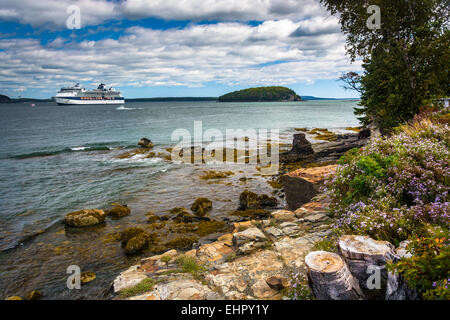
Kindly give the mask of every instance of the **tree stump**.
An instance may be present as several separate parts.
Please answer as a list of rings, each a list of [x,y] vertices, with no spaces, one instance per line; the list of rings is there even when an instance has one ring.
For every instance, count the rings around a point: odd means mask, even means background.
[[[394,251],[394,246],[390,243],[386,241],[377,241],[365,236],[346,235],[341,237],[339,241],[339,246],[341,254],[347,263],[352,274],[358,281],[360,287],[364,293],[366,299],[370,299],[383,300],[385,297],[388,274],[385,265],[389,262],[397,258],[397,256]]]
[[[362,298],[362,293],[359,287],[358,282],[351,274],[344,260],[339,255],[323,251],[315,251],[308,254],[305,259],[308,272],[308,277],[315,297],[319,300],[356,300]]]
[[[418,300],[419,296],[417,292],[409,288],[406,283],[402,274],[392,273],[394,272],[388,272],[388,276],[386,292],[385,300]],[[406,249],[410,241],[403,241],[395,251],[399,258],[409,258],[413,255]]]

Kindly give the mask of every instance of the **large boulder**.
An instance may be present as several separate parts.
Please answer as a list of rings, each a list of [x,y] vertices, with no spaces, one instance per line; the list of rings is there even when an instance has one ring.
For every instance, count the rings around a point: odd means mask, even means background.
[[[138,143],[139,146],[146,148],[152,148],[154,146],[151,140],[150,140],[146,138],[141,138],[139,142]]]
[[[300,169],[289,173],[282,176],[282,182],[285,193],[287,203],[290,210],[296,210],[304,204],[309,202],[313,197],[317,195],[320,187],[323,182],[325,176],[330,173],[335,171],[337,165],[328,165],[330,166],[314,167],[315,168]]]
[[[105,222],[106,213],[102,210],[94,209],[85,209],[77,211],[67,214],[64,218],[64,223],[69,226],[76,227],[84,227],[96,225]]]
[[[297,133],[299,134],[294,134],[293,145],[292,149],[289,152],[280,154],[280,160],[283,162],[295,162],[307,159],[311,157],[314,153],[311,143],[307,140],[304,133]]]
[[[197,215],[202,217],[205,216],[208,211],[212,210],[212,201],[206,198],[202,197],[195,200],[191,207],[191,210]]]

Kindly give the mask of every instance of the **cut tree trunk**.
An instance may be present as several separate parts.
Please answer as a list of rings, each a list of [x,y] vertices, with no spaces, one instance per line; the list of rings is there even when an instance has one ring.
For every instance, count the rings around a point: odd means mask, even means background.
[[[362,293],[359,287],[358,282],[351,274],[344,260],[339,255],[323,251],[315,251],[310,253],[306,256],[305,261],[307,267],[309,280],[316,299],[321,300],[354,300],[361,299]]]
[[[377,241],[365,236],[347,235],[341,237],[339,241],[339,246],[341,254],[347,263],[353,276],[358,280],[360,288],[363,290],[366,299],[372,299],[383,300],[385,297],[388,274],[385,267],[387,263],[398,258],[394,250],[394,246],[390,243],[386,241]]]
[[[388,272],[388,276],[386,293],[385,300],[418,300],[419,296],[416,291],[409,288],[406,283],[402,274],[392,273],[394,272]],[[406,249],[410,241],[404,241],[400,243],[399,247],[395,250],[399,258],[409,258],[413,255]]]

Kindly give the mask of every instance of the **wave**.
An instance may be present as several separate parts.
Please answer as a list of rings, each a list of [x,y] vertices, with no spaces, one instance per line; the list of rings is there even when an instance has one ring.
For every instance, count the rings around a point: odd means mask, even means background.
[[[126,107],[122,105],[122,106],[117,107],[116,110],[140,110],[143,108],[132,108]]]
[[[78,146],[68,147],[57,150],[53,150],[39,151],[34,152],[15,155],[6,158],[17,159],[23,159],[41,157],[45,157],[52,156],[64,153],[76,152],[101,151],[105,151],[129,148],[120,145],[116,142],[107,142],[103,143],[95,143]]]

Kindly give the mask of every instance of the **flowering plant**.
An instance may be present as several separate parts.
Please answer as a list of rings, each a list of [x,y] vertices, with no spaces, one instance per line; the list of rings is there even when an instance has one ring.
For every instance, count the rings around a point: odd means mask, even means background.
[[[324,190],[331,198],[330,212],[336,217],[337,226],[346,232],[367,235],[375,238],[390,241],[397,245],[401,241],[413,236],[423,235],[425,226],[429,223],[450,228],[449,201],[450,178],[449,161],[450,131],[446,124],[434,123],[428,120],[421,120],[421,122],[406,126],[401,132],[390,137],[375,139],[363,148],[352,150],[341,158],[335,175],[329,176],[325,182]]]

